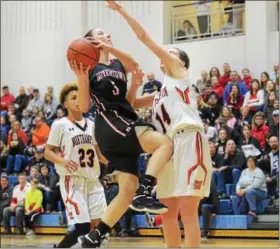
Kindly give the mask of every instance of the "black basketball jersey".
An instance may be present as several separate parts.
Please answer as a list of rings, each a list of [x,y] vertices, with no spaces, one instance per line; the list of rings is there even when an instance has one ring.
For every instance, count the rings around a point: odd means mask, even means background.
[[[127,87],[127,80],[124,68],[119,60],[115,59],[111,63],[110,65],[106,65],[99,62],[94,69],[89,72],[90,88],[90,92],[92,100],[98,114],[102,112],[113,111],[117,112],[117,114],[133,121],[136,121],[138,118],[136,114],[131,106],[126,99]]]

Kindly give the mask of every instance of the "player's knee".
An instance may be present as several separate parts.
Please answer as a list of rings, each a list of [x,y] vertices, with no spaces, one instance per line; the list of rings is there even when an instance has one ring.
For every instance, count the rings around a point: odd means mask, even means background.
[[[174,145],[172,140],[166,136],[164,136],[162,140],[161,147],[164,147],[166,151],[166,153],[168,153],[172,154],[174,149]]]
[[[178,213],[176,212],[169,211],[161,215],[163,221],[173,221],[178,222]]]

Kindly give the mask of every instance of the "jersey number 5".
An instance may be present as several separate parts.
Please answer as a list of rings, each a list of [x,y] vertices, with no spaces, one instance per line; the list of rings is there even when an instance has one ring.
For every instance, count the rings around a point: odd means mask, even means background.
[[[87,167],[87,166],[91,168],[94,166],[94,157],[95,155],[94,150],[90,149],[89,148],[86,152],[83,148],[79,149],[78,153],[80,157],[79,158],[80,162],[80,166],[83,168]]]
[[[161,110],[161,114],[163,115],[158,115],[160,114],[156,113],[156,117],[155,117],[156,119],[160,124],[162,128],[163,133],[165,134],[166,132],[165,124],[170,125],[171,121],[171,120],[164,106],[164,104],[161,104],[160,108]]]

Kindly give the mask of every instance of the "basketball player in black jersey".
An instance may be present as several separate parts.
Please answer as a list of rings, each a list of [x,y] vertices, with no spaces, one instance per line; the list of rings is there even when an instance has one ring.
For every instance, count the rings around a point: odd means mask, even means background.
[[[136,99],[136,93],[137,89],[143,77],[143,73],[139,70],[138,65],[130,56],[117,49],[112,47],[111,36],[100,29],[95,29],[88,32],[85,36],[89,38],[100,50],[100,59],[98,65],[92,70],[88,72],[82,64],[78,65],[74,61],[71,64],[72,69],[78,77],[79,91],[79,107],[84,112],[88,111],[91,98],[97,110],[97,115],[95,121],[95,137],[102,153],[114,168],[117,173],[116,177],[119,185],[119,193],[108,207],[101,221],[94,231],[88,235],[79,238],[79,242],[82,247],[99,247],[103,237],[115,224],[121,217],[127,209],[130,203],[132,209],[139,211],[145,211],[157,214],[165,213],[167,210],[166,206],[153,199],[151,193],[157,177],[162,168],[169,160],[173,152],[173,144],[169,138],[153,130],[146,124],[140,123],[137,116],[132,107],[137,108],[143,108],[152,105],[153,96],[146,96]],[[144,152],[151,153],[152,155],[149,162],[146,173],[140,180],[140,184],[137,191],[138,181],[138,161],[139,155]],[[127,72],[132,72],[132,85],[127,93]],[[109,56],[110,54],[119,59],[110,60]]]

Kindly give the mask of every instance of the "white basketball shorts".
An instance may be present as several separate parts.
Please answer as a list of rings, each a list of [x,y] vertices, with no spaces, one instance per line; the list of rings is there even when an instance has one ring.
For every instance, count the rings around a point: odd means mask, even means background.
[[[174,146],[174,151],[173,158],[164,168],[161,172],[158,178],[157,189],[157,198],[165,198],[185,196],[194,196],[205,197],[209,196],[212,171],[212,166],[209,145],[207,136],[202,131],[195,131],[186,131],[180,134],[178,134],[173,138]]]
[[[65,205],[68,222],[71,225],[79,223],[86,223],[91,222],[91,220],[102,218],[103,215],[107,206],[103,187],[99,180],[93,181],[83,177],[77,176],[60,176],[60,189],[63,200]]]

